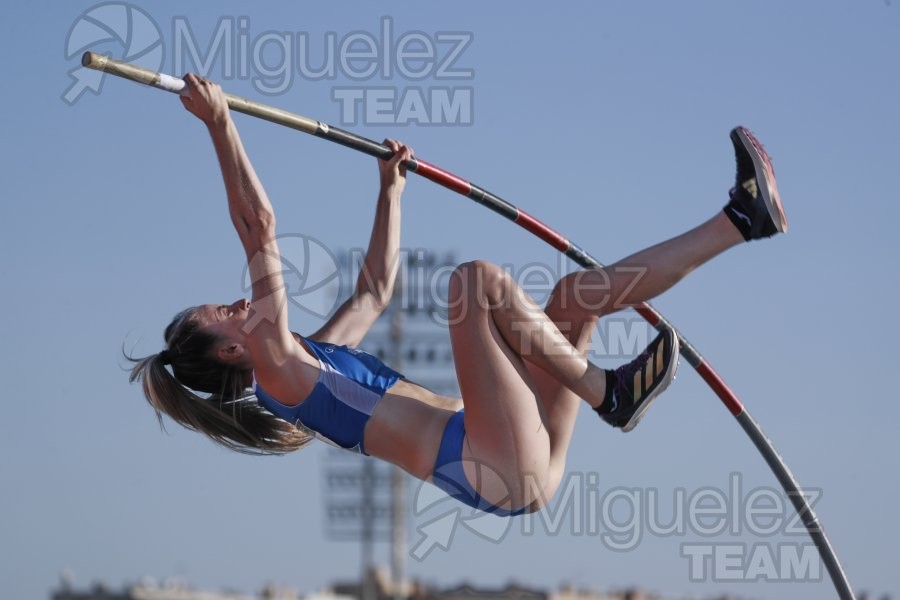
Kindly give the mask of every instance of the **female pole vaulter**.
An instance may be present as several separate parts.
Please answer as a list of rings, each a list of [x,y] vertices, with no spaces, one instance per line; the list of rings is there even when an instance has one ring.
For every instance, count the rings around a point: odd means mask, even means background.
[[[233,450],[274,455],[299,449],[314,438],[391,462],[473,507],[502,516],[512,516],[541,509],[552,498],[564,475],[567,452],[580,402],[587,402],[608,424],[627,432],[637,425],[652,402],[674,380],[680,345],[671,329],[659,334],[638,357],[614,370],[600,369],[586,355],[594,325],[601,316],[641,303],[665,291],[698,266],[739,243],[784,232],[787,226],[769,157],[750,131],[738,127],[730,133],[737,159],[737,182],[723,211],[695,229],[603,268],[582,270],[561,278],[543,310],[501,268],[480,260],[458,266],[451,277],[449,293],[450,335],[462,399],[441,397],[407,379],[372,356],[355,349],[389,303],[398,266],[401,198],[407,178],[402,163],[413,156],[410,147],[387,139],[395,156],[379,163],[380,187],[373,229],[363,269],[354,292],[321,329],[306,337],[290,332],[281,263],[275,238],[275,212],[246,154],[220,86],[195,75],[185,77],[190,93],[180,96],[185,107],[205,124],[212,138],[225,183],[230,216],[245,251],[252,280],[252,299],[191,307],[178,314],[164,331],[165,349],[135,362],[129,379],[140,382],[161,423],[163,414]]]

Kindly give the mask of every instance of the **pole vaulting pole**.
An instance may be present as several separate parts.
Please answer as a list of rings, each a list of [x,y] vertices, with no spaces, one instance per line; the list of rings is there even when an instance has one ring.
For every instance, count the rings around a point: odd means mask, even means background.
[[[658,330],[671,329],[679,336],[682,355],[720,399],[745,431],[764,458],[788,496],[817,548],[841,600],[855,600],[850,584],[819,520],[787,465],[737,396],[694,346],[660,313],[647,302],[634,309]],[[557,249],[584,268],[602,268],[602,264],[581,248],[539,220],[500,197],[445,170],[417,158],[413,158],[404,164],[408,170],[473,200],[522,227]],[[381,159],[388,159],[394,154],[388,146],[306,117],[230,94],[225,94],[230,109],[313,135]],[[84,66],[174,93],[180,93],[187,87],[182,79],[111,59],[93,52],[86,52],[81,59]]]

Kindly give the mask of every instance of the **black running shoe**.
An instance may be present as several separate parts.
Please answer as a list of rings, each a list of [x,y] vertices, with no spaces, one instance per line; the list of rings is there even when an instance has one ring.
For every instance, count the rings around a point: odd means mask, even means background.
[[[734,146],[737,166],[736,185],[730,192],[730,201],[723,209],[725,213],[747,241],[771,236],[788,231],[788,222],[779,197],[772,163],[762,145],[748,129],[740,126],[731,131],[730,136]]]
[[[671,384],[675,377],[679,355],[679,341],[673,330],[667,329],[659,334],[636,359],[607,374],[616,378],[613,390],[613,397],[606,400],[613,403],[613,410],[607,414],[601,414],[601,418],[614,427],[621,428],[623,432],[629,432],[638,424],[655,398]]]

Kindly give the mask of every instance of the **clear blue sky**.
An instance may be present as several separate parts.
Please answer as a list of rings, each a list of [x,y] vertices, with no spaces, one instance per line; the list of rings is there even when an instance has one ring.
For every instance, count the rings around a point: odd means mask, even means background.
[[[804,485],[824,490],[817,509],[856,589],[900,595],[897,571],[898,419],[896,372],[897,144],[900,134],[900,7],[888,0],[707,2],[427,3],[139,3],[162,28],[166,70],[172,69],[172,18],[180,14],[208,41],[220,16],[247,16],[251,38],[272,31],[306,32],[315,49],[334,31],[338,39],[354,31],[379,33],[382,16],[392,16],[394,32],[470,32],[475,38],[457,62],[475,73],[470,81],[379,79],[295,80],[281,95],[264,98],[246,78],[225,87],[328,122],[341,120],[335,88],[471,86],[475,120],[469,127],[356,125],[352,129],[370,138],[400,137],[421,155],[510,199],[608,262],[693,226],[720,209],[734,176],[728,130],[740,122],[752,127],[772,152],[792,228],[789,235],[732,250],[656,301],[739,393]],[[65,57],[69,28],[92,3],[36,1],[7,4],[1,25],[6,84],[1,103],[5,217],[1,221],[5,318],[0,320],[6,404],[0,424],[0,585],[6,598],[42,600],[68,566],[82,587],[97,579],[116,585],[146,576],[179,576],[198,586],[254,591],[270,581],[308,590],[357,574],[357,548],[323,539],[320,475],[324,453],[318,446],[286,458],[250,458],[230,453],[183,429],[162,435],[138,388],[127,384],[120,347],[144,354],[160,349],[162,328],[179,308],[241,297],[242,253],[225,211],[223,188],[206,134],[174,97],[115,79],[71,106],[61,100],[76,62]],[[603,589],[635,584],[668,596],[725,593],[770,599],[834,597],[829,583],[691,582],[681,544],[805,542],[804,537],[646,536],[630,552],[612,552],[593,535],[514,533],[498,546],[462,529],[450,549],[409,565],[410,575],[438,584],[519,582],[550,588],[566,582]],[[584,410],[569,457],[573,472],[599,472],[604,487],[657,488],[662,498],[708,486],[727,489],[730,472],[740,473],[745,491],[776,482],[733,419],[685,363],[676,383],[635,433],[623,438]],[[281,232],[311,234],[336,250],[366,243],[378,180],[374,160],[310,137],[241,117],[238,126],[277,210]],[[404,246],[455,250],[460,259],[482,258],[508,264],[555,263],[554,251],[497,216],[426,181],[412,180],[404,204]],[[320,322],[297,312],[291,324],[303,333]],[[121,57],[123,46],[108,41],[102,48]]]

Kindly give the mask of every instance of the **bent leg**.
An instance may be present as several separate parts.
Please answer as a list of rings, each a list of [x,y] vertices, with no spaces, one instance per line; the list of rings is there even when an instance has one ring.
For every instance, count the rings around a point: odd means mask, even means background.
[[[560,383],[551,375],[536,365],[527,364],[545,415],[545,424],[549,435],[550,453],[547,478],[539,497],[535,498],[535,509],[542,507],[555,493],[564,475],[568,449],[571,441],[575,423],[582,403],[582,399]],[[586,353],[590,346],[592,333],[600,317],[581,310],[570,310],[559,292],[562,281],[559,281],[547,304],[545,312],[564,334],[570,342],[579,352]]]
[[[460,266],[451,281],[450,327],[458,378],[467,412],[465,420],[469,443],[467,458],[486,461],[499,475],[514,478],[502,485],[503,497],[511,496],[513,509],[541,498],[541,493],[549,488],[551,470],[555,475],[562,472],[580,397],[596,408],[606,400],[607,374],[587,359],[585,352],[597,314],[576,304],[568,308],[563,294],[554,294],[549,313],[562,324],[569,309],[568,335],[561,332],[554,319],[536,305],[506,273],[494,265],[477,261]],[[663,364],[672,365],[670,352],[664,364],[661,353],[656,368],[658,391],[642,394],[640,390],[619,410],[627,412],[646,406],[672,379],[674,368],[661,369]],[[496,502],[494,487],[476,487],[487,500]],[[539,384],[551,400],[543,401],[532,376],[541,378]],[[643,369],[648,357],[643,357],[637,368]],[[644,413],[634,412],[637,420]],[[561,282],[564,290],[568,277]],[[647,370],[647,382],[652,377]]]
[[[547,426],[549,431],[553,460],[564,463],[576,416],[582,402],[581,398],[566,387],[560,384],[558,380],[537,365],[529,364],[528,367],[547,415]],[[566,284],[565,280],[559,280],[545,307],[545,314],[553,321],[568,340],[579,352],[586,355],[589,349],[593,332],[599,320],[599,316],[572,306],[566,300],[560,288]]]
[[[476,482],[475,474],[467,471],[470,481],[485,499],[510,510],[532,503],[536,485],[539,490],[546,483],[551,453],[543,408],[525,361],[536,365],[573,393],[599,405],[605,392],[605,374],[572,345],[544,312],[532,302],[507,274],[494,265],[477,261],[460,266],[451,278],[450,329],[456,368],[465,408],[466,445],[463,450],[463,459],[483,462],[500,476]]]

